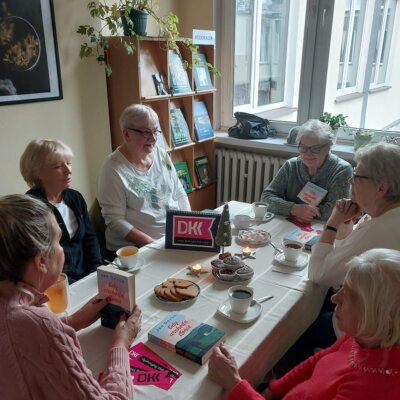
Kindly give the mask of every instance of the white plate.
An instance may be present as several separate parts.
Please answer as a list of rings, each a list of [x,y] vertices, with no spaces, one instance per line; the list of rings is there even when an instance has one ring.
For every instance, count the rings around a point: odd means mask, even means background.
[[[217,278],[219,280],[226,282],[243,282],[250,281],[252,278],[254,274],[249,277],[242,277],[238,274],[234,274],[232,278],[231,277],[227,277],[227,278],[221,276],[215,268],[213,268],[212,271],[213,276]]]
[[[180,301],[173,301],[165,299],[155,293],[154,294],[157,299],[158,300],[163,303],[168,304],[177,305],[190,303],[195,301],[199,295],[200,293],[200,288],[195,282],[191,281],[190,282],[196,287],[198,292],[194,298],[192,298]]]
[[[265,223],[273,219],[275,215],[274,213],[268,212],[267,212],[263,218],[253,218],[254,222],[259,223]]]
[[[116,258],[111,265],[113,265],[117,267],[119,269],[126,272],[131,272],[129,273],[135,272],[141,269],[143,266],[145,262],[146,261],[142,258],[139,258],[135,267],[131,269],[127,269],[123,268],[122,267],[120,260],[117,258]]]
[[[262,309],[262,304],[256,303],[248,308],[248,311],[244,314],[240,314],[232,311],[229,300],[227,300],[223,303],[218,306],[217,312],[227,318],[239,323],[249,323],[253,321],[259,317],[261,313]]]
[[[298,268],[303,268],[307,265],[309,256],[307,254],[303,253],[300,254],[299,257],[296,262],[289,261],[285,260],[284,254],[282,253],[277,253],[274,258],[277,262],[281,264],[289,267]]]
[[[270,240],[272,235],[268,232],[264,230],[256,229],[245,229],[243,230],[239,230],[237,238],[240,242],[250,245],[254,245],[256,246],[263,245],[267,244]]]

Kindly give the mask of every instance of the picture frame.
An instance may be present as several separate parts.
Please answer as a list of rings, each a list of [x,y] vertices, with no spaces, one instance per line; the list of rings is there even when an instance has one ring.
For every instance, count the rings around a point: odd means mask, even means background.
[[[0,12],[0,36],[0,53],[2,57],[0,61],[0,105],[5,105],[63,99],[62,89],[54,13],[53,0],[3,0]]]

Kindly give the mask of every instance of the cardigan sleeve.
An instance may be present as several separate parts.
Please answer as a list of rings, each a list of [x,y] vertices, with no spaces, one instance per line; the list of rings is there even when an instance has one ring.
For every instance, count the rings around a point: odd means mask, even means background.
[[[230,392],[228,398],[228,400],[244,400],[242,399],[251,400],[265,400],[265,398],[259,393],[245,380],[241,380]]]

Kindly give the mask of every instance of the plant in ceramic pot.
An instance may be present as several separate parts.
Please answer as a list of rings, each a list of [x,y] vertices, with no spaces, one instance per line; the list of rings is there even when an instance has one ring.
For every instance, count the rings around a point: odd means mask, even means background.
[[[151,0],[117,0],[113,1],[101,0],[88,2],[88,7],[91,17],[96,20],[100,25],[82,25],[78,27],[77,33],[87,38],[87,41],[80,46],[80,58],[95,56],[98,63],[105,66],[108,77],[112,72],[112,68],[106,61],[105,52],[109,46],[109,36],[118,37],[129,56],[136,51],[135,43],[126,36],[120,36],[122,31],[139,39],[146,34],[145,28],[139,31],[138,29],[142,24],[130,18],[138,13],[142,15],[142,17],[149,16],[154,19],[160,31],[160,36],[165,39],[166,48],[173,50],[178,53],[181,53],[177,41],[188,48],[193,53],[197,51],[197,46],[194,46],[189,39],[181,39],[179,35],[178,26],[179,19],[175,14],[171,13],[165,16],[158,15],[158,6]]]
[[[374,135],[374,131],[368,129],[364,129],[360,128],[355,131],[354,136],[354,149],[356,150],[361,147],[367,145],[371,142]]]

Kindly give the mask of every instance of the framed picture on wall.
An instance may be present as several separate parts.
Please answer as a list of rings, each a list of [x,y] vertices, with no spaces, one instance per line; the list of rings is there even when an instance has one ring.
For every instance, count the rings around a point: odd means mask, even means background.
[[[0,105],[53,100],[62,98],[62,89],[58,56],[57,41],[53,4],[52,0],[0,0]]]

